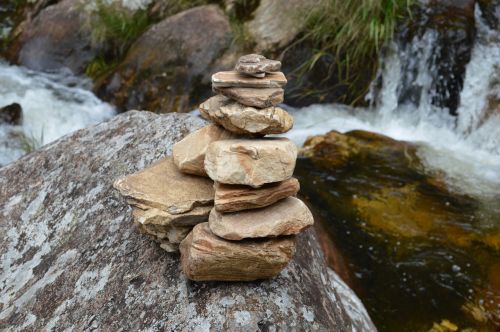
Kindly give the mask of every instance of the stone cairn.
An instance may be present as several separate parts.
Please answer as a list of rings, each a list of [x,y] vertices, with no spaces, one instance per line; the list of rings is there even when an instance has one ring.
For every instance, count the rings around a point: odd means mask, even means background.
[[[292,177],[297,157],[297,147],[287,138],[263,137],[269,134],[283,134],[293,127],[293,117],[276,104],[283,102],[286,79],[280,69],[282,63],[254,54],[241,56],[233,71],[219,72],[212,76],[212,86],[216,95],[200,105],[200,114],[213,123],[190,134],[173,146],[173,157],[164,158],[146,169],[117,180],[114,185],[127,199],[133,210],[133,218],[140,231],[153,237],[166,251],[177,251],[180,247],[182,270],[188,278],[194,280],[248,281],[274,277],[287,265],[295,254],[295,235],[314,223],[312,214],[304,203],[295,197],[299,189],[298,180]]]

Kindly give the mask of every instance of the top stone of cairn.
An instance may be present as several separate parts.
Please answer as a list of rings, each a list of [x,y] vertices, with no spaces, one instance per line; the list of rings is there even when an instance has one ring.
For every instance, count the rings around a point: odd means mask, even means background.
[[[235,71],[244,74],[255,77],[261,78],[265,77],[266,73],[276,72],[280,70],[281,66],[281,61],[266,59],[264,56],[256,54],[249,54],[240,57],[235,67]]]

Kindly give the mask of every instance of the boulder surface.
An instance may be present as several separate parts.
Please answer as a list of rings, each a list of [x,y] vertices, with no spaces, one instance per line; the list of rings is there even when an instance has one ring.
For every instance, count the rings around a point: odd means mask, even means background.
[[[64,137],[0,169],[0,225],[2,232],[0,251],[2,266],[0,276],[0,329],[37,330],[116,330],[176,330],[181,331],[216,330],[268,330],[285,329],[330,331],[375,330],[358,298],[326,267],[314,232],[310,230],[298,236],[296,255],[288,267],[272,280],[248,283],[197,283],[188,281],[181,272],[178,255],[169,254],[148,238],[137,232],[131,221],[131,209],[112,184],[115,179],[137,171],[171,153],[171,146],[188,133],[206,124],[196,117],[180,114],[157,115],[147,112],[127,112],[103,123]]]

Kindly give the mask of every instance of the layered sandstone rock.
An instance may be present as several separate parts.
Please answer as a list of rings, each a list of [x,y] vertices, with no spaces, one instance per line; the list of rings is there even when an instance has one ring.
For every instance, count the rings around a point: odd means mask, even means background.
[[[204,165],[205,153],[210,143],[220,140],[237,137],[234,134],[214,124],[210,124],[190,134],[182,140],[174,145],[172,153],[174,162],[180,171],[185,173],[197,175],[206,176]]]
[[[247,238],[259,238],[272,237],[297,234],[307,227],[313,224],[313,216],[305,204],[300,200],[294,197],[289,197],[265,208],[243,211],[232,213],[221,213],[214,209],[210,212],[209,223],[211,231],[218,236],[228,240],[241,240]]]
[[[212,76],[212,86],[217,88],[226,87],[251,88],[280,88],[284,86],[287,82],[287,81],[283,73],[279,72],[275,72],[266,74],[264,78],[260,78],[245,76],[238,72],[234,71],[226,71],[224,72],[219,72],[213,75]]]
[[[268,73],[279,71],[281,67],[281,62],[276,60],[270,60],[261,55],[255,54],[248,54],[240,57],[235,67],[235,71],[251,76],[262,78]]]
[[[232,101],[228,98],[222,95],[216,95],[200,105],[200,112],[204,118],[212,121],[222,126],[229,131],[239,134],[263,135],[272,134],[281,134],[290,130],[293,125],[293,119],[290,114],[281,108],[272,106],[267,108],[259,109],[243,105]]]
[[[207,151],[205,161],[205,169],[210,178],[221,183],[248,185],[257,188],[267,183],[277,182],[289,179],[292,176],[295,165],[297,154],[297,148],[293,142],[285,138],[263,138],[261,139],[248,140],[240,139],[219,141],[211,144]]]
[[[214,206],[217,211],[222,212],[233,212],[264,207],[272,204],[284,198],[296,195],[300,188],[298,180],[294,178],[283,181],[264,185],[259,188],[254,188],[242,185],[229,185],[216,182],[214,186],[215,192]]]
[[[249,281],[274,277],[289,263],[295,253],[295,237],[283,237],[272,239],[249,240],[236,242],[225,240],[213,234],[206,222],[194,227],[193,231],[183,240],[180,246],[182,267],[184,273],[189,279],[200,281],[218,280],[227,281]]]
[[[251,88],[220,88],[214,87],[214,92],[221,94],[241,104],[248,106],[260,108],[265,108],[275,106],[283,102],[284,98],[284,90],[281,88],[269,88],[265,89]]]

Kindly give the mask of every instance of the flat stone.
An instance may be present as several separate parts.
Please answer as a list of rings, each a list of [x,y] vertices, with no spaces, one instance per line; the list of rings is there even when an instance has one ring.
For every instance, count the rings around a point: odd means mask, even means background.
[[[259,208],[267,206],[287,197],[296,195],[300,188],[299,180],[292,178],[287,180],[275,183],[266,184],[259,188],[254,188],[242,185],[229,185],[216,182],[214,186],[215,190],[215,195],[214,206],[217,211],[222,212],[233,212]]]
[[[218,236],[228,240],[240,240],[248,238],[255,238],[274,237],[284,235],[292,235],[297,234],[307,227],[314,223],[312,214],[306,205],[300,200],[294,197],[288,197],[272,205],[263,208],[232,213],[221,213],[214,209],[210,212],[209,223],[211,231]]]
[[[284,100],[284,90],[281,88],[269,88],[265,89],[249,88],[221,88],[213,87],[214,92],[219,93],[244,105],[254,107],[261,108],[265,108],[275,106],[283,102]]]
[[[212,75],[212,87],[230,87],[253,88],[279,88],[284,86],[287,82],[285,75],[281,72],[273,72],[268,74],[263,78],[258,78],[246,76],[239,73],[235,71],[226,71],[222,72],[219,72]]]
[[[212,142],[207,150],[205,161],[205,169],[210,178],[218,182],[228,184],[237,184],[248,185],[256,188],[268,183],[278,182],[286,180],[292,176],[295,166],[297,154],[297,148],[293,142],[285,138],[264,138],[251,140],[237,139]]]
[[[162,215],[165,212],[155,209],[144,210],[137,208],[133,208],[132,214],[133,216],[133,220],[139,230],[143,233],[147,235],[160,244],[160,247],[169,252],[173,252],[178,251],[179,244],[188,234],[191,230],[193,226],[187,225],[181,225],[173,223],[165,223]],[[206,215],[205,217],[200,222],[206,221]]]
[[[192,231],[180,244],[181,260],[182,269],[187,278],[198,281],[208,281],[212,280],[225,281],[248,281],[271,278],[279,274],[292,258],[295,252],[295,237],[284,237],[262,240],[228,241],[214,235],[210,230],[208,223],[203,223],[194,227]]]
[[[200,105],[199,109],[202,116],[207,119],[222,126],[226,129],[236,134],[249,135],[281,134],[290,130],[293,126],[293,117],[283,109],[278,107],[271,107],[260,109],[243,105],[233,101],[222,95],[216,95]]]
[[[206,178],[185,174],[180,172],[175,165],[171,157],[166,157],[154,163],[150,166],[141,171],[132,174],[119,179],[114,183],[114,187],[119,190],[121,194],[127,198],[129,204],[142,208],[155,208],[165,212],[174,217],[184,218],[190,214],[198,214],[197,209],[212,205],[214,196],[213,182]]]
[[[237,137],[234,134],[214,124],[210,124],[190,134],[173,146],[172,154],[174,162],[181,172],[195,175],[206,176],[204,165],[205,153],[209,144],[215,141]]]
[[[281,68],[281,61],[266,59],[264,56],[256,54],[249,54],[240,57],[235,67],[235,71],[248,75],[252,76],[261,77],[265,77],[260,75],[264,74],[279,71]]]

